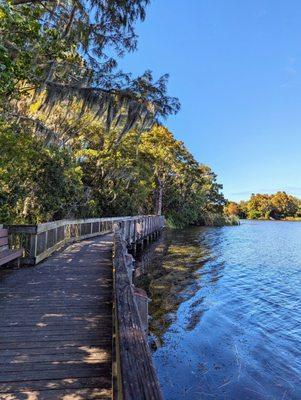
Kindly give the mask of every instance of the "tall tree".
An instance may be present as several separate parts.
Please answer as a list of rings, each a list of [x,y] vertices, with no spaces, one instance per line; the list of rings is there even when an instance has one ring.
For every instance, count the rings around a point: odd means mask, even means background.
[[[127,51],[135,51],[137,44],[137,37],[134,30],[134,25],[137,20],[145,18],[145,8],[149,0],[74,0],[58,1],[5,1],[0,10],[1,49],[0,56],[7,66],[0,79],[6,81],[6,94],[13,100],[13,113],[6,102],[2,102],[3,111],[10,112],[9,117],[15,116],[32,122],[38,130],[47,130],[47,121],[42,124],[39,119],[41,110],[49,115],[54,105],[60,103],[64,105],[67,115],[73,103],[79,103],[78,112],[79,118],[88,109],[92,110],[95,117],[101,120],[106,129],[114,128],[119,131],[114,146],[118,146],[126,132],[134,128],[142,130],[149,129],[158,118],[165,117],[179,109],[179,103],[176,98],[170,97],[166,94],[167,74],[155,81],[150,71],[146,71],[142,76],[134,78],[129,74],[117,70],[117,59]],[[33,114],[28,108],[28,104],[40,97],[40,105]],[[7,70],[13,78],[9,80]]]

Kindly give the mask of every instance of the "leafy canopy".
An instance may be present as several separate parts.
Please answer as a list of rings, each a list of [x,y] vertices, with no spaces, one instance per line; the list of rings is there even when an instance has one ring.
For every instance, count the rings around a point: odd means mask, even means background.
[[[1,43],[0,51],[1,71],[0,77],[1,89],[0,107],[7,118],[17,117],[28,118],[37,129],[41,130],[40,113],[30,113],[29,106],[40,97],[40,110],[49,115],[54,105],[60,102],[66,110],[67,119],[71,105],[79,103],[78,118],[88,109],[93,111],[94,117],[101,120],[106,129],[114,128],[119,130],[119,138],[117,145],[125,134],[135,127],[141,130],[149,129],[157,119],[176,113],[179,109],[179,103],[177,99],[167,95],[167,86],[168,74],[155,81],[150,70],[135,79],[128,73],[117,70],[117,59],[127,51],[135,51],[137,44],[137,37],[134,30],[135,21],[145,19],[145,9],[149,0],[105,0],[30,1],[17,0],[4,2],[0,6],[0,21]],[[44,131],[48,123],[44,121]]]

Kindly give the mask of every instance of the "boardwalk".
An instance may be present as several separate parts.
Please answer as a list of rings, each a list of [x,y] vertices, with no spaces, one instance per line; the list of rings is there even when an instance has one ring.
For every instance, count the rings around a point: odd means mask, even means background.
[[[14,400],[60,399],[69,400],[92,399],[108,399],[111,395],[112,302],[112,234],[83,241],[70,246],[63,252],[52,256],[37,266],[19,269],[10,269],[0,272],[0,399]]]

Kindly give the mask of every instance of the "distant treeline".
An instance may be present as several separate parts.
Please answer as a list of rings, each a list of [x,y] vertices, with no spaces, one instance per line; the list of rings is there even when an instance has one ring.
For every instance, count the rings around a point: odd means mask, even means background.
[[[248,219],[288,219],[301,218],[301,200],[283,191],[279,191],[275,194],[252,194],[249,200],[237,203],[233,202],[228,202],[225,208],[225,212],[228,216],[233,215],[243,219],[247,218]]]

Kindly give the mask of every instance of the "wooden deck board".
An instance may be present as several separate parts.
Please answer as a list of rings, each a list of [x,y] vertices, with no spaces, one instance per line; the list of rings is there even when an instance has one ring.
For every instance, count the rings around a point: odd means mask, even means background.
[[[71,245],[61,253],[54,255],[39,265],[33,267],[17,269],[8,269],[0,272],[0,399],[74,399],[109,399],[111,394],[112,302],[112,235],[90,239]]]

